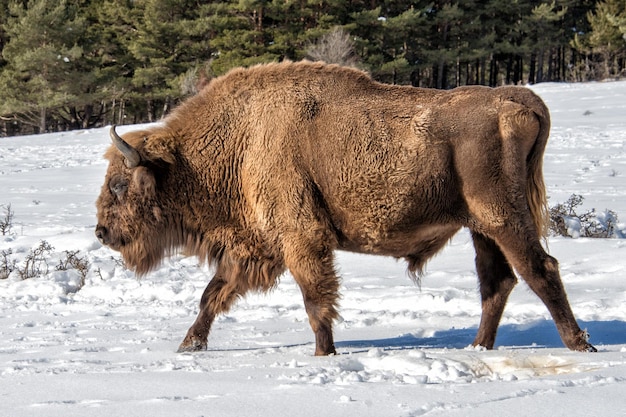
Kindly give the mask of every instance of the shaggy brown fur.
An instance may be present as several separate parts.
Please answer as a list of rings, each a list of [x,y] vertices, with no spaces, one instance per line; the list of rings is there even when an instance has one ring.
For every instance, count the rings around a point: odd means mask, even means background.
[[[505,302],[515,283],[514,268],[549,308],[565,344],[574,350],[594,350],[574,319],[559,276],[557,261],[545,253],[540,240],[546,229],[546,198],[542,175],[542,158],[549,131],[549,113],[542,101],[528,89],[471,87],[445,91],[379,84],[363,72],[333,65],[287,62],[235,70],[210,82],[198,95],[185,102],[159,126],[127,134],[105,153],[110,165],[98,203],[97,237],[105,244],[121,252],[128,266],[143,275],[157,266],[164,257],[178,250],[216,264],[216,273],[203,294],[198,317],[180,347],[180,351],[204,350],[214,317],[228,310],[234,300],[252,290],[266,291],[276,285],[277,279],[287,268],[300,286],[316,341],[316,355],[335,353],[331,325],[337,314],[339,280],[334,269],[333,251],[337,249],[406,258],[411,274],[418,274],[425,263],[463,226],[471,229],[484,312],[474,344],[492,348]],[[127,161],[118,148],[129,156]]]

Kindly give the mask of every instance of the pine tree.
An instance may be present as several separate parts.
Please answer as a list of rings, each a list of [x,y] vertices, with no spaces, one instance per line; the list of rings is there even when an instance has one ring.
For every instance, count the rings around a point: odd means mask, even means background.
[[[420,62],[424,62],[426,55],[423,50],[426,46],[427,28],[427,15],[421,10],[410,7],[396,15],[391,15],[383,19],[382,26],[383,39],[382,40],[384,57],[386,62],[373,72],[376,77],[384,81],[401,84],[410,84],[417,81],[417,75]]]
[[[597,3],[594,11],[589,11],[587,15],[591,30],[587,35],[580,36],[575,39],[573,43],[580,51],[586,52],[600,57],[594,61],[600,61],[600,69],[594,78],[598,78],[613,77],[619,74],[624,69],[623,60],[626,56],[626,0],[606,0]]]
[[[4,28],[7,22],[8,16],[8,8],[9,0],[0,0],[0,80],[2,80],[7,63],[2,54],[4,47],[8,41],[8,36]],[[3,135],[7,136],[13,133],[13,128],[17,123],[9,118],[0,114],[0,131]],[[0,97],[2,97],[2,91],[0,91]]]
[[[7,64],[3,69],[0,79],[0,115],[10,116],[36,128],[40,132],[46,132],[52,115],[64,106],[77,100],[73,86],[81,79],[80,62],[83,52],[79,42],[85,32],[85,21],[76,14],[77,9],[76,5],[67,0],[62,0],[53,2],[48,0],[29,0],[26,6],[21,2],[14,1],[9,4],[9,16],[4,27],[9,39],[2,52]]]
[[[4,59],[2,55],[2,51],[8,40],[8,37],[4,28],[7,22],[8,16],[8,8],[9,0],[0,0],[0,70],[6,65],[6,61]]]
[[[208,29],[200,24],[196,2],[189,0],[144,0],[138,3],[143,15],[136,25],[136,32],[127,44],[136,64],[132,77],[133,92],[137,98],[142,97],[146,103],[148,121],[153,121],[166,114],[171,105],[182,96],[181,84],[188,74],[189,70],[210,58]]]
[[[549,81],[560,78],[554,76],[552,68],[554,64],[555,60],[553,56],[546,56],[546,54],[553,54],[555,49],[559,47],[563,34],[563,29],[562,22],[568,10],[567,7],[557,5],[555,1],[551,3],[542,3],[534,7],[531,12],[527,17],[526,22],[528,26],[528,31],[534,35],[532,38],[533,52],[537,57],[537,65],[536,82]],[[548,57],[548,72],[547,77],[544,71],[544,59]],[[531,80],[534,78],[531,74]]]
[[[350,15],[350,20],[342,27],[353,36],[356,54],[360,56],[362,64],[366,70],[371,71],[381,67],[386,61],[384,50],[384,37],[382,32],[382,28],[385,17],[381,15],[383,8],[379,6],[373,9],[369,9],[365,7],[354,11]]]
[[[207,25],[211,30],[209,43],[212,54],[211,70],[214,74],[219,75],[234,67],[241,66],[248,66],[264,62],[271,62],[281,57],[269,47],[274,43],[270,32],[265,28],[267,1],[245,1],[231,0],[226,2],[212,2],[202,8],[202,14],[207,20]]]
[[[436,3],[432,12],[431,24],[432,26],[431,33],[431,49],[430,60],[432,63],[435,82],[435,87],[440,88],[448,88],[448,74],[451,65],[459,54],[460,50],[459,43],[462,39],[461,35],[463,11],[456,2],[441,1]]]
[[[256,0],[197,1],[183,0],[0,0],[0,116],[5,134],[14,126],[32,126],[31,131],[87,127],[109,123],[134,123],[157,120],[186,95],[194,94],[206,79],[235,67],[286,59],[297,60],[307,57],[347,63],[358,57],[358,66],[369,71],[374,78],[386,82],[445,88],[466,84],[498,85],[503,83],[536,82],[580,74],[584,62],[591,78],[620,75],[625,65],[626,0],[484,0],[386,0],[375,2],[368,0],[300,0],[296,1]],[[334,34],[341,42],[340,51],[349,55],[334,59],[324,49]]]
[[[93,7],[89,10],[92,14],[93,23],[89,26],[88,35],[92,40],[91,55],[95,63],[92,69],[99,82],[97,89],[100,94],[98,98],[102,106],[100,124],[123,124],[129,122],[138,122],[143,120],[132,117],[128,120],[127,106],[132,108],[133,90],[132,79],[135,69],[139,64],[129,49],[137,30],[136,26],[142,17],[142,11],[133,0],[101,0],[92,3]]]

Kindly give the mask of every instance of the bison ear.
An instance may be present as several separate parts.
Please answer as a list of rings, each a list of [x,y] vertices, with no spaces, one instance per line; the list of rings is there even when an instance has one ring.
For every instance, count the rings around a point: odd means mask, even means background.
[[[169,164],[173,164],[176,162],[175,151],[175,141],[170,137],[159,133],[151,135],[147,138],[143,149],[149,160],[155,162],[160,161]]]
[[[142,166],[138,166],[133,172],[133,186],[143,198],[154,196],[156,188],[156,180],[154,175],[152,171],[148,168]]]

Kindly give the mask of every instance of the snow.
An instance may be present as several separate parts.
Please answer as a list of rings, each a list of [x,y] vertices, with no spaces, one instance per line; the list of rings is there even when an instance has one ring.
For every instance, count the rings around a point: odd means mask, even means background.
[[[470,347],[481,315],[471,243],[467,230],[458,234],[440,255],[430,262],[419,289],[407,276],[405,264],[393,259],[343,253],[336,254],[342,281],[341,319],[336,323],[337,357],[313,357],[314,342],[299,291],[288,273],[271,294],[251,294],[215,322],[206,353],[180,354],[175,351],[196,315],[199,298],[212,272],[192,258],[177,257],[166,260],[161,268],[140,281],[121,266],[118,254],[100,245],[94,237],[95,205],[107,165],[101,157],[109,142],[106,129],[0,139],[0,221],[9,205],[14,214],[11,233],[0,237],[0,249],[21,268],[30,252],[46,240],[54,249],[47,256],[49,273],[22,281],[16,271],[0,282],[0,410],[2,416],[283,416],[514,416],[537,415],[568,416],[626,416],[626,239],[549,238],[549,250],[560,261],[561,272],[574,312],[600,352],[592,354],[565,350],[544,305],[521,281],[508,302],[493,352]],[[583,209],[613,210],[621,220],[618,229],[623,230],[626,210],[626,82],[573,84],[542,84],[532,87],[550,106],[553,117],[552,135],[546,153],[544,170],[551,204],[563,202],[574,192],[585,197]],[[77,270],[56,271],[55,266],[73,250],[90,265],[84,284]]]

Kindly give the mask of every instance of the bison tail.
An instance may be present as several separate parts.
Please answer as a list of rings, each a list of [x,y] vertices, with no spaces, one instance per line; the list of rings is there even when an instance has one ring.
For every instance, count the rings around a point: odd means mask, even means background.
[[[543,174],[543,156],[548,139],[550,130],[550,117],[548,109],[540,98],[531,93],[533,99],[531,103],[525,103],[532,109],[539,121],[539,131],[535,143],[527,157],[526,167],[527,171],[526,195],[530,209],[539,237],[545,240],[547,237],[549,229],[549,212],[546,189]]]
[[[540,238],[546,239],[549,231],[549,210],[547,202],[547,197],[542,172],[542,161],[536,161],[537,158],[534,155],[528,166],[528,180],[526,193],[531,213],[537,230],[539,234]]]
[[[524,143],[523,147],[515,149],[524,149],[526,161],[526,181],[525,192],[528,206],[539,238],[546,240],[549,228],[549,211],[547,201],[546,189],[543,176],[543,158],[550,131],[550,116],[549,111],[542,99],[529,89],[521,87],[507,86],[497,88],[505,102],[515,103],[502,113],[500,121],[500,127],[504,137],[516,137],[516,143]]]

